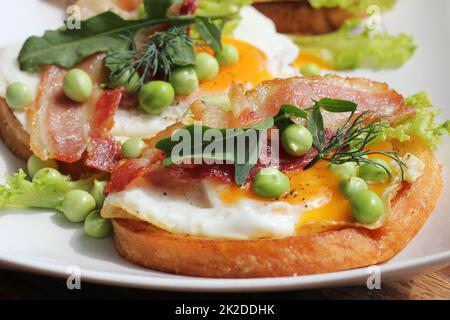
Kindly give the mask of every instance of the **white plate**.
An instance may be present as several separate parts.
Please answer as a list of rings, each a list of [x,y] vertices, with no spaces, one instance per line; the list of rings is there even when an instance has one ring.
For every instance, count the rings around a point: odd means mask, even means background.
[[[103,283],[154,289],[195,291],[263,291],[325,287],[366,283],[367,275],[365,268],[341,272],[309,276],[242,280],[193,278],[155,272],[134,266],[120,258],[113,248],[112,239],[94,240],[84,236],[80,226],[67,223],[60,215],[50,212],[17,210],[0,213],[0,263],[6,267],[33,271],[65,277],[69,266],[79,266],[83,280]],[[432,7],[428,2],[418,0],[402,0],[394,10],[383,17],[383,23],[393,32],[405,32],[413,35],[419,46],[414,58],[400,70],[375,72],[359,71],[350,74],[387,82],[406,96],[422,90],[428,90],[436,105],[442,107],[446,118],[450,118],[448,106],[450,99],[450,60],[450,1],[435,0]],[[450,263],[450,222],[449,173],[447,165],[444,171],[446,185],[440,203],[426,224],[410,244],[396,257],[381,266],[382,281],[407,277],[442,267]],[[49,1],[18,0],[1,5],[2,16],[0,20],[1,35],[0,45],[23,39],[32,34],[40,34],[46,28],[58,27],[63,16],[60,9],[48,4]],[[0,144],[0,173],[14,171],[24,164],[12,155],[7,148]],[[449,139],[439,150],[438,154],[444,164],[450,163]]]

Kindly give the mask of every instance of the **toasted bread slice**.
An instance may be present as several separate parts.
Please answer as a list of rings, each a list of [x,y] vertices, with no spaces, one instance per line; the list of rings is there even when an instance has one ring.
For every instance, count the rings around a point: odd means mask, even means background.
[[[32,153],[29,146],[30,142],[30,137],[27,131],[23,127],[16,117],[13,112],[9,107],[4,99],[0,97],[0,136],[8,148],[16,155],[20,158],[26,160]]]
[[[252,5],[265,15],[272,19],[276,25],[278,32],[289,34],[305,34],[314,35],[332,32],[338,29],[349,19],[353,18],[354,14],[343,9],[339,8],[327,8],[315,9],[306,1],[285,1],[257,1]]]
[[[114,219],[115,243],[118,252],[129,261],[148,268],[173,273],[192,276],[230,278],[245,278],[301,275],[340,271],[379,263],[391,258],[407,245],[423,225],[435,206],[440,195],[442,187],[441,165],[435,158],[433,152],[424,146],[416,143],[404,143],[397,147],[403,152],[410,152],[420,158],[426,165],[424,173],[410,188],[402,190],[393,201],[392,214],[384,226],[376,230],[370,230],[359,228],[347,228],[304,236],[291,237],[279,239],[247,240],[228,240],[212,239],[184,236],[169,233],[142,221],[126,219]]]

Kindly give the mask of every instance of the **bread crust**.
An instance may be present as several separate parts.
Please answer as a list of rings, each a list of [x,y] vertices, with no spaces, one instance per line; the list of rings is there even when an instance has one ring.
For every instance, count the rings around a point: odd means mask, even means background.
[[[327,33],[335,31],[341,27],[346,21],[354,16],[353,14],[340,8],[327,8],[315,9],[306,1],[266,1],[252,4],[255,8],[274,21],[279,33],[293,34],[314,35]]]
[[[410,143],[401,145],[400,148],[412,153],[422,159],[426,164],[424,174],[410,188],[400,193],[393,202],[392,214],[387,222],[382,228],[375,230],[356,228],[348,228],[305,236],[300,236],[277,239],[251,240],[228,240],[199,238],[172,234],[157,228],[145,222],[127,219],[114,219],[115,245],[118,251],[125,259],[147,268],[184,275],[220,278],[246,278],[303,275],[339,271],[380,263],[391,258],[407,245],[423,225],[438,201],[442,188],[441,166],[430,149]]]
[[[30,137],[27,131],[23,127],[7,104],[5,100],[0,97],[0,136],[3,141],[6,145],[15,155],[24,160],[28,159],[32,153],[29,146],[30,142]]]

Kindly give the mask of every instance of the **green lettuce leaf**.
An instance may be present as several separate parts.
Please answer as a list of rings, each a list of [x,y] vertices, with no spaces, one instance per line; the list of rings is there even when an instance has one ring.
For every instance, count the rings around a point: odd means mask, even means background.
[[[204,16],[224,15],[237,14],[239,11],[239,9],[246,5],[250,5],[252,2],[252,0],[199,0],[199,6],[197,10],[197,15]]]
[[[390,127],[385,129],[383,139],[393,138],[403,142],[410,140],[412,135],[420,136],[431,148],[436,148],[441,141],[442,136],[450,134],[450,120],[447,120],[441,123],[436,123],[435,118],[441,111],[438,109],[434,108],[427,92],[421,92],[404,100],[406,104],[416,109],[416,115],[405,120],[395,127]]]
[[[386,68],[395,68],[399,67],[409,60],[415,51],[416,47],[413,40],[410,36],[403,34],[396,36],[390,35],[386,32],[380,33],[372,33],[366,30],[357,34],[352,33],[353,28],[360,20],[350,20],[341,29],[335,32],[323,35],[309,36],[305,36],[295,35],[291,36],[294,42],[300,45],[302,52],[316,56],[329,64],[336,70],[343,70],[361,68],[377,69]]]
[[[365,13],[368,7],[372,5],[377,5],[382,11],[386,11],[392,9],[397,1],[395,0],[309,0],[309,2],[315,9],[322,8],[332,8],[337,7],[356,13]]]
[[[33,208],[43,208],[60,210],[63,201],[65,196],[69,191],[77,189],[89,191],[93,182],[93,178],[84,179],[77,181],[73,181],[67,176],[62,176],[59,178],[55,178],[50,175],[44,176],[30,181],[23,170],[19,170],[18,172],[6,178],[6,184],[0,187],[0,208],[10,207]]]
[[[244,6],[252,4],[252,0],[200,0],[198,8],[196,14],[202,16],[214,16],[219,15],[230,16],[230,20],[224,25],[222,29],[222,33],[227,36],[231,36],[234,29],[238,26],[239,22],[239,10]],[[235,19],[231,19],[231,15],[235,15]]]

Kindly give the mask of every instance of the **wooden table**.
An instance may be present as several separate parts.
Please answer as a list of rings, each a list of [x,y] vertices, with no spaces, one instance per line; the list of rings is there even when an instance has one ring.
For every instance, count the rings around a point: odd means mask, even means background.
[[[0,270],[0,299],[107,299],[231,299],[249,299],[249,294],[229,294],[183,293],[152,291],[114,287],[82,283],[82,290],[67,290],[65,280],[41,276],[39,275]],[[284,292],[278,293],[265,293],[251,294],[251,298],[258,299],[386,299],[450,299],[450,266],[438,272],[418,276],[408,281],[403,282],[383,283],[381,290],[368,290],[365,286],[330,289]]]

